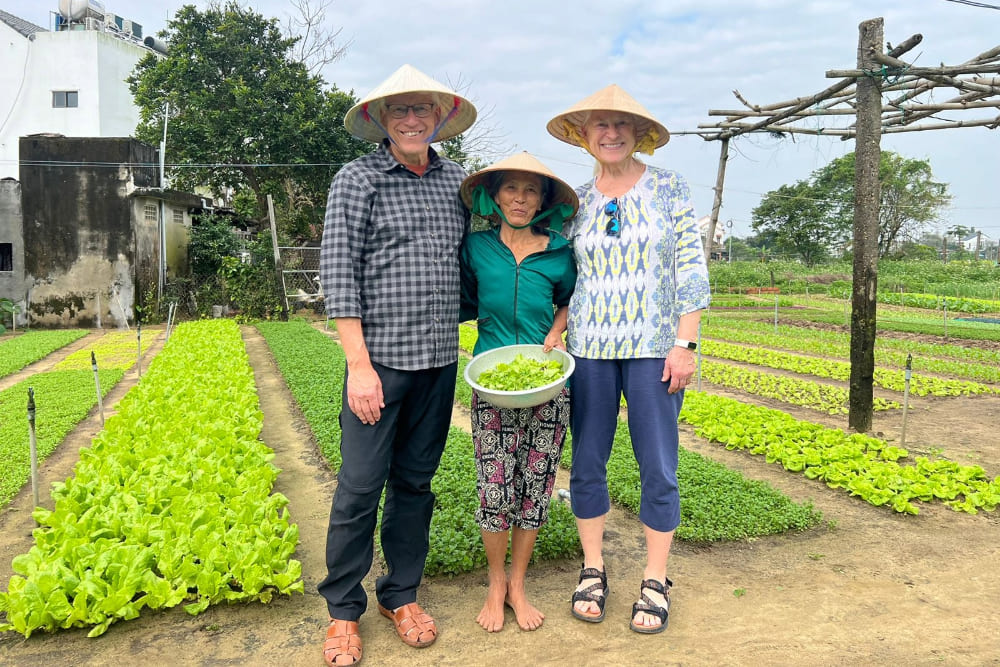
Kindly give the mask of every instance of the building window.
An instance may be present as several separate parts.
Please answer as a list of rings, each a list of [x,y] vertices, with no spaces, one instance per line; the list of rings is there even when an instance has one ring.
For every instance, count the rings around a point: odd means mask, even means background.
[[[13,248],[12,243],[0,243],[0,272],[13,272]]]
[[[156,204],[144,204],[144,221],[150,223],[156,223],[158,220],[158,215],[157,208]]]
[[[173,223],[177,225],[183,225],[184,221],[184,211],[179,209],[173,209]]]
[[[78,91],[53,91],[52,104],[53,108],[63,108],[78,107]]]

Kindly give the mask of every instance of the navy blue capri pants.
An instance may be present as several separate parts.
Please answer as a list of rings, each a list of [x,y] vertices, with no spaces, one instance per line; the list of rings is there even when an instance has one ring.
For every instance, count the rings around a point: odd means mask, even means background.
[[[598,360],[575,357],[576,367],[572,380],[571,403],[572,464],[570,481],[571,505],[574,515],[581,519],[598,518],[610,510],[607,476],[607,467],[617,426],[620,402],[623,394],[627,402],[629,431],[640,474],[641,494],[639,518],[646,526],[661,532],[674,531],[680,522],[680,501],[677,483],[678,447],[678,417],[683,401],[683,390],[669,395],[668,384],[661,381],[665,360],[661,358]]]

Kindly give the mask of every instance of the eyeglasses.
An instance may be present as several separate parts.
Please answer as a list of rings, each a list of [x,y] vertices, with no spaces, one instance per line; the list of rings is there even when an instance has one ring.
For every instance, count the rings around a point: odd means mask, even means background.
[[[395,119],[401,119],[406,118],[411,109],[417,118],[424,118],[429,116],[432,112],[434,108],[434,104],[430,103],[419,103],[414,105],[394,104],[387,105],[387,109],[390,116]]]
[[[613,198],[604,208],[604,213],[610,217],[605,228],[605,232],[607,236],[616,237],[620,237],[621,217],[621,209],[619,205],[618,198]]]

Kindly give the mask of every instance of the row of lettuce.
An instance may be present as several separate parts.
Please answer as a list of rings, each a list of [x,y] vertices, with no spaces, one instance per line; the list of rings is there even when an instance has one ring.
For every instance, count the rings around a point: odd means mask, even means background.
[[[302,592],[301,563],[291,558],[298,542],[297,526],[289,521],[286,497],[271,490],[279,470],[271,463],[274,454],[259,438],[263,419],[250,366],[238,326],[229,320],[211,320],[179,325],[140,383],[130,390],[89,448],[82,448],[71,478],[52,487],[53,510],[35,509],[34,547],[12,560],[13,574],[6,592],[0,593],[0,608],[7,619],[0,627],[30,636],[33,631],[90,626],[89,636],[101,635],[112,623],[136,617],[144,608],[157,609],[183,605],[193,615],[221,601],[268,600],[276,593]]]

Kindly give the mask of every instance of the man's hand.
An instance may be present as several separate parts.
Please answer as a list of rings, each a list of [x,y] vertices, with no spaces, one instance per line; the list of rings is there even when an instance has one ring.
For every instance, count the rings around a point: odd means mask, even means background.
[[[348,369],[347,388],[348,407],[362,423],[370,425],[374,424],[380,419],[381,409],[385,407],[381,381],[377,373],[372,366],[369,364],[357,369]]]

